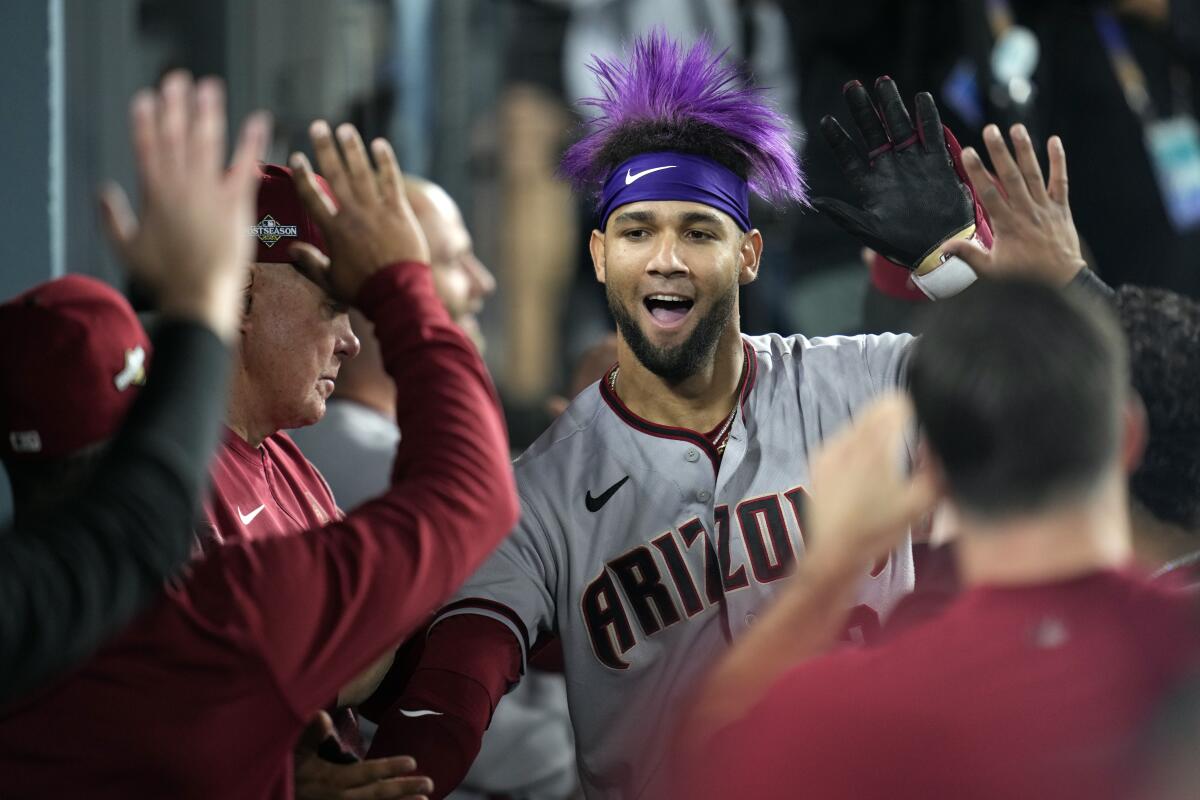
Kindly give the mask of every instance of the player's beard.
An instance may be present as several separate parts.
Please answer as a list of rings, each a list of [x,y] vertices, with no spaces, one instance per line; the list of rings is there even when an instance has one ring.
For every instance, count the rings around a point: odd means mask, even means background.
[[[696,323],[692,333],[680,344],[673,346],[659,346],[650,341],[637,322],[635,314],[630,312],[614,295],[606,285],[606,295],[610,311],[623,338],[639,362],[649,370],[670,383],[679,383],[693,376],[711,361],[720,338],[731,321],[737,297],[738,287],[735,283],[727,293],[717,298],[712,307]]]

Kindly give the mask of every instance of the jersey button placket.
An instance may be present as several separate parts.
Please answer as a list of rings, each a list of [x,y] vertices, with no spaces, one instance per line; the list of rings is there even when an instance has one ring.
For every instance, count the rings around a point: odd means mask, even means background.
[[[700,453],[698,449],[694,447],[688,447],[684,456],[686,461],[693,463],[697,462],[700,457]]]

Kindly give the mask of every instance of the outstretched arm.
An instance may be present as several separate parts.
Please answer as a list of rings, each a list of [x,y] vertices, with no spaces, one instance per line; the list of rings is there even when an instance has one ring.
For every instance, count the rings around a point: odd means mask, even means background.
[[[785,671],[830,649],[842,627],[858,584],[876,559],[901,542],[910,524],[929,511],[940,493],[931,469],[920,467],[907,476],[901,467],[904,435],[913,417],[908,398],[894,394],[881,397],[848,428],[823,444],[811,463],[812,489],[804,521],[811,548],[784,592],[754,626],[708,673],[679,729],[679,751],[694,758],[718,732],[757,705]]]
[[[147,385],[129,411],[127,421],[80,496],[64,500],[56,514],[0,537],[0,703],[17,697],[57,671],[85,657],[160,591],[163,582],[190,554],[192,522],[223,412],[229,341],[235,333],[243,277],[251,254],[246,229],[252,223],[256,164],[264,153],[270,127],[265,117],[257,114],[246,123],[231,167],[225,169],[225,105],[222,84],[210,78],[194,86],[189,75],[175,71],[165,78],[160,92],[141,91],[131,103],[131,121],[143,203],[140,223],[117,187],[105,190],[104,209],[108,230],[131,273],[156,290],[163,321],[155,338],[156,356]]]

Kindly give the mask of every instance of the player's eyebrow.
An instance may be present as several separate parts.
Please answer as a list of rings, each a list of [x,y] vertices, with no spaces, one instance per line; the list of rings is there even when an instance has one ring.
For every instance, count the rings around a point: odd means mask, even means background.
[[[637,211],[624,211],[617,215],[613,221],[618,223],[629,222],[634,222],[644,224],[654,224],[657,220],[657,216],[654,212],[647,210],[639,210]]]
[[[720,227],[722,223],[721,218],[712,213],[700,211],[688,211],[679,215],[678,220],[681,225],[707,224]]]

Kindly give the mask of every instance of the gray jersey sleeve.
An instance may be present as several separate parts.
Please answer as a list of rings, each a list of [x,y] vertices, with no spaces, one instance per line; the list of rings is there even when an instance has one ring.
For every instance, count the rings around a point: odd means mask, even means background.
[[[798,372],[794,383],[801,394],[801,402],[828,412],[832,418],[844,421],[852,415],[853,411],[879,394],[902,387],[910,349],[916,340],[910,334],[887,334],[876,335],[838,336],[808,339],[799,335],[787,340],[785,349],[792,351],[794,367]],[[822,431],[815,441],[831,431]]]
[[[454,600],[439,613],[436,622],[459,614],[477,614],[495,619],[508,627],[521,644],[523,668],[531,647],[541,630],[552,630],[555,611],[554,590],[558,580],[557,550],[552,546],[539,509],[526,496],[521,495],[521,518],[514,530],[456,594]]]

